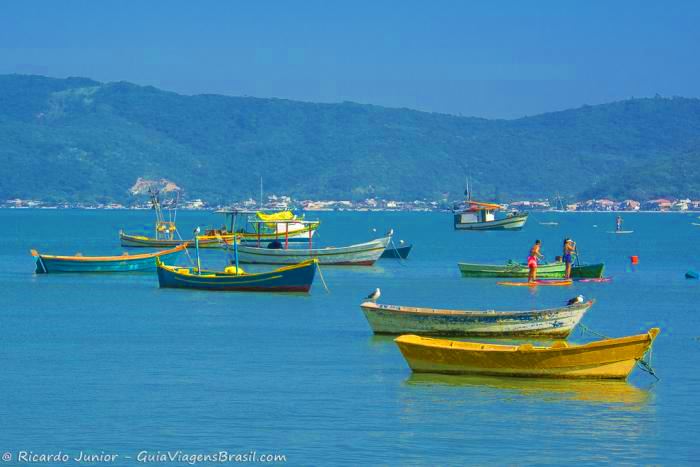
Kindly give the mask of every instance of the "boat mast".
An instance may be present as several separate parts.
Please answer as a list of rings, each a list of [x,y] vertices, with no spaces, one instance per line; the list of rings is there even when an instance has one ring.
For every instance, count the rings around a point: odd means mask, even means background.
[[[261,175],[260,177],[260,196],[259,205],[261,210],[262,210],[263,202],[263,179]]]
[[[468,176],[465,176],[465,186],[466,184],[465,195],[467,196],[467,200],[470,201],[472,200],[472,194],[470,180],[470,175],[466,175]]]

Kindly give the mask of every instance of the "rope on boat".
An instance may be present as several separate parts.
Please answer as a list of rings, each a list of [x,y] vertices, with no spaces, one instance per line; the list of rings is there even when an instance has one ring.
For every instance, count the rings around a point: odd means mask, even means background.
[[[660,379],[656,374],[651,364],[652,358],[653,343],[648,350],[643,357],[637,360],[637,366],[642,370],[648,373],[652,376],[658,381],[660,381]]]
[[[610,339],[612,338],[603,334],[593,330],[582,323],[579,323],[580,334],[584,336],[584,333],[588,333],[592,335],[606,339]]]
[[[38,255],[38,262],[42,269],[44,274],[48,273],[48,272],[47,268],[46,268],[43,260],[40,255],[39,257]]]
[[[190,255],[188,249],[189,251],[189,247],[187,245],[186,248],[184,250],[189,260],[191,265],[194,265],[194,261]],[[177,229],[175,231],[180,240],[186,243],[182,237]]]
[[[402,258],[392,238],[391,240],[390,238],[390,243],[396,255],[399,260],[400,264],[405,265],[404,258]]]
[[[636,359],[638,367],[643,371],[648,373],[659,381],[661,380],[656,374],[651,363],[652,357],[653,343],[644,355],[640,359]],[[593,335],[599,337],[606,339],[610,339],[610,337],[598,332],[591,329],[580,322],[579,327],[582,336],[585,332]]]
[[[330,293],[330,291],[327,285],[323,276],[322,269],[321,271],[320,263],[317,263],[317,269],[319,273],[319,278],[320,276],[323,285],[327,293]]]
[[[220,246],[225,250],[227,259],[227,265],[233,264],[234,260],[231,256],[230,251],[230,247],[226,241],[217,233],[216,232],[215,236]],[[235,243],[235,236],[233,240]]]

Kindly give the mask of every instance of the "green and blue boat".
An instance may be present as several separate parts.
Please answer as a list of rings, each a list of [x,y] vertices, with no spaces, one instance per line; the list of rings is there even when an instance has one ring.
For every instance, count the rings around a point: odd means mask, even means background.
[[[65,256],[41,254],[35,250],[31,250],[32,256],[36,258],[36,273],[40,274],[51,273],[89,273],[155,271],[157,258],[172,260],[187,247],[184,243],[170,249],[149,253],[133,255],[126,253],[116,256],[85,256],[78,254],[71,256]]]
[[[308,292],[313,282],[318,265],[318,260],[311,259],[294,265],[279,268],[272,271],[259,273],[246,273],[238,266],[229,266],[222,271],[214,271],[202,270],[196,267],[183,267],[166,265],[158,261],[157,270],[160,288],[175,288],[196,289],[214,291],[241,291],[264,292]]]
[[[500,265],[464,263],[457,263],[463,277],[506,278],[527,278],[529,271],[527,265],[512,261]],[[602,278],[604,271],[604,263],[599,263],[595,264],[572,265],[572,278]],[[540,263],[537,268],[537,278],[555,279],[564,277],[566,265],[562,262]]]

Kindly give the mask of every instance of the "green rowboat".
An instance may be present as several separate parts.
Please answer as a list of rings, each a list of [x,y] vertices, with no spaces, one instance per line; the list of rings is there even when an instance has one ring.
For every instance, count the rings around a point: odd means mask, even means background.
[[[515,278],[528,276],[528,269],[527,265],[518,263],[510,260],[508,263],[501,265],[458,263],[459,268],[463,277]],[[604,263],[576,266],[572,266],[572,278],[598,278],[602,277],[604,269]],[[563,278],[565,274],[565,264],[561,262],[538,264],[537,273],[537,278]]]

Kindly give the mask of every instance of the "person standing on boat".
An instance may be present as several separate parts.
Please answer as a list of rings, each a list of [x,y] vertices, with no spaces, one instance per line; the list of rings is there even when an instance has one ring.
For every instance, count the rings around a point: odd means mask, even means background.
[[[538,238],[533,246],[530,251],[527,262],[528,268],[529,269],[528,276],[528,282],[535,282],[537,273],[538,260],[544,258],[540,251],[541,246],[541,242]]]
[[[571,279],[571,273],[573,257],[576,253],[576,245],[574,241],[568,237],[564,240],[562,261],[566,264],[565,275],[565,279]]]
[[[623,223],[622,217],[618,215],[616,218],[616,231],[619,232],[622,230],[622,221]]]

